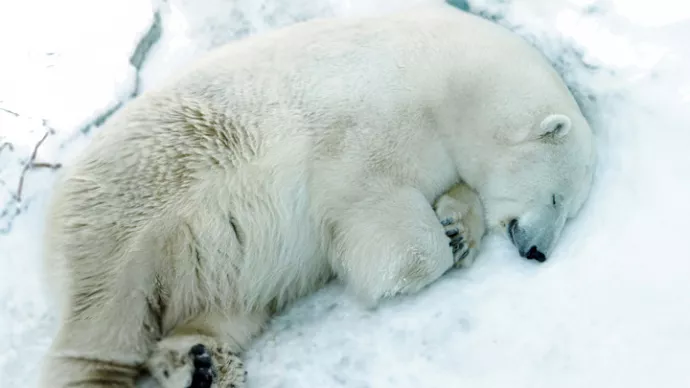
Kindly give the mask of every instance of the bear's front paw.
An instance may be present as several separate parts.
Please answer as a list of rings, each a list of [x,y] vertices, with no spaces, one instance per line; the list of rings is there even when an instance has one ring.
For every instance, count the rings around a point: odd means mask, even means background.
[[[177,338],[173,337],[161,342],[148,361],[148,367],[151,374],[163,388],[239,388],[244,387],[246,376],[242,363],[237,354],[222,346],[208,347],[204,344],[198,343],[190,347],[188,338],[182,337]]]
[[[433,207],[439,220],[445,231],[446,236],[450,239],[449,244],[452,250],[454,259],[454,267],[468,267],[473,263],[478,253],[480,242],[485,232],[485,226],[480,202],[476,193],[464,183],[460,183],[452,188],[449,192],[441,196],[435,203]]]

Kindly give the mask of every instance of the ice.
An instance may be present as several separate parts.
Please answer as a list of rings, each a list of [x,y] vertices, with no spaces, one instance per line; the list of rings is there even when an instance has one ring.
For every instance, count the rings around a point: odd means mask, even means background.
[[[687,221],[690,217],[690,51],[690,7],[683,2],[668,0],[640,4],[629,1],[555,0],[519,1],[469,0],[471,9],[515,30],[540,48],[556,65],[578,97],[596,132],[600,162],[591,198],[576,220],[569,224],[553,257],[542,265],[522,260],[503,238],[490,236],[474,268],[453,272],[417,296],[395,299],[374,310],[363,310],[335,283],[300,302],[275,319],[246,355],[251,387],[510,387],[514,388],[563,387],[690,387],[690,281],[690,250],[686,247]],[[172,0],[150,3],[140,1],[98,2],[79,1],[55,2],[35,0],[0,6],[0,37],[4,53],[0,68],[0,109],[0,134],[0,144],[10,140],[14,146],[0,152],[0,209],[21,209],[6,235],[0,235],[0,338],[0,387],[34,386],[39,360],[49,343],[55,324],[38,276],[43,209],[53,174],[50,169],[32,170],[26,177],[23,201],[11,204],[23,165],[46,130],[55,130],[37,154],[37,161],[67,163],[95,130],[82,135],[84,126],[129,97],[137,83],[136,68],[128,62],[137,43],[150,27],[156,10],[161,18],[161,39],[149,53],[139,74],[140,89],[150,88],[204,52],[224,42],[314,17],[380,14],[431,0],[390,1]]]

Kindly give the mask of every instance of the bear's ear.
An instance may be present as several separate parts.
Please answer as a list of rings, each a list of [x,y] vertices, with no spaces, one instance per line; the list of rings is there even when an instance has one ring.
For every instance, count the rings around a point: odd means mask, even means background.
[[[562,114],[551,114],[544,119],[539,126],[536,134],[534,134],[534,138],[548,139],[546,138],[555,139],[561,138],[564,136],[570,131],[572,124],[570,118]]]

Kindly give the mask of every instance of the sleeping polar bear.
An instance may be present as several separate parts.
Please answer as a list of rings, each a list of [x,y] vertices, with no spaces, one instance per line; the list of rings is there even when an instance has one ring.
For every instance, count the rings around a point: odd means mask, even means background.
[[[578,211],[588,194],[595,159],[592,132],[564,83],[536,50],[503,28],[443,4],[379,18],[313,21],[233,43],[216,50],[164,86],[140,96],[112,117],[57,185],[47,221],[46,268],[60,301],[61,325],[41,371],[42,387],[133,387],[140,371],[148,369],[163,388],[244,387],[246,376],[238,356],[274,312],[336,277],[368,307],[382,299],[421,290],[454,266],[471,263],[486,227],[506,234],[522,256],[542,261],[550,255],[566,220]]]

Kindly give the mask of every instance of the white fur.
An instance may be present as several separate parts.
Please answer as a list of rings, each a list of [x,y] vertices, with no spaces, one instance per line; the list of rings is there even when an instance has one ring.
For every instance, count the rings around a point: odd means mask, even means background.
[[[142,95],[113,116],[57,186],[48,220],[46,267],[59,289],[62,323],[43,372],[43,387],[63,387],[75,382],[85,387],[104,387],[108,381],[131,387],[134,371],[150,359],[164,360],[155,343],[166,337],[164,349],[184,349],[196,338],[209,348],[216,341],[241,351],[259,331],[270,313],[319,287],[335,274],[366,304],[373,306],[381,298],[416,291],[437,279],[456,262],[445,231],[431,205],[462,179],[480,194],[489,226],[502,228],[513,217],[539,231],[549,229],[555,241],[566,215],[575,213],[587,194],[593,160],[591,131],[564,84],[537,51],[503,28],[444,5],[381,18],[356,20],[319,20],[239,41],[218,49],[162,87]],[[544,128],[553,128],[554,117],[570,129],[558,137],[541,136]],[[485,229],[475,221],[464,227],[479,240]],[[468,198],[452,215],[480,206],[474,198]],[[554,194],[561,202],[554,215],[543,216]]]

